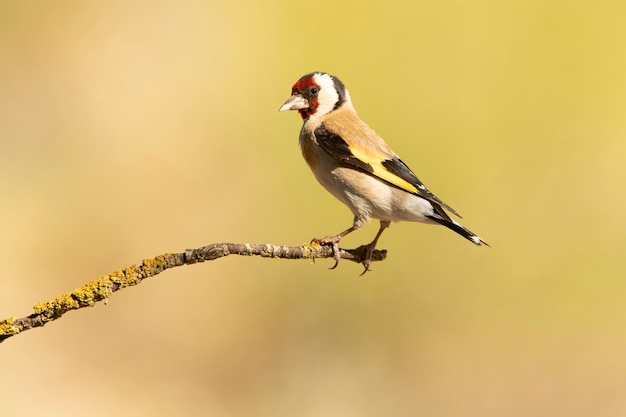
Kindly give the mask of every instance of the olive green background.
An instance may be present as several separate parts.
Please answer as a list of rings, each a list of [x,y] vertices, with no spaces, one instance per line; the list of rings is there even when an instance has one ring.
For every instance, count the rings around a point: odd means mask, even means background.
[[[21,334],[0,345],[0,398],[5,416],[159,416],[182,415],[247,416],[608,416],[626,415],[626,200],[626,2],[517,1],[388,1],[384,2],[64,1],[2,1],[0,14],[0,318],[27,315],[35,303],[53,298],[100,276],[158,254],[223,241],[296,245],[349,227],[352,214],[317,185],[297,149],[300,116],[277,112],[301,74],[320,69],[339,76],[347,85],[359,114],[376,129],[434,193],[464,215],[463,223],[493,246],[478,248],[443,227],[395,223],[381,238],[380,247],[389,250],[388,259],[360,278],[361,267],[346,261],[330,272],[331,260],[293,261],[235,257],[174,269],[114,295],[108,304],[71,313],[45,327]],[[346,238],[341,246],[354,247],[370,241],[377,228],[376,222]]]

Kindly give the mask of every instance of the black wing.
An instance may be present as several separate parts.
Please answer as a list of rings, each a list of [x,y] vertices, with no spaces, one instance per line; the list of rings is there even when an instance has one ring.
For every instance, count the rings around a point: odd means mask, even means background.
[[[425,199],[432,203],[435,207],[435,211],[442,216],[447,217],[441,208],[442,207],[459,217],[461,217],[455,210],[446,204],[429,191],[417,177],[403,161],[396,157],[384,160],[374,159],[363,153],[355,155],[355,150],[350,148],[348,144],[341,136],[328,130],[322,122],[315,130],[313,134],[318,145],[331,156],[355,168],[363,171],[384,181],[393,186]]]

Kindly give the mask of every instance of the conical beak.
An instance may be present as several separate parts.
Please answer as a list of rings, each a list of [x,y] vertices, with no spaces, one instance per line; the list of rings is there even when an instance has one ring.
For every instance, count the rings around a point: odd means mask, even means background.
[[[309,104],[305,98],[300,95],[294,94],[280,107],[279,111],[298,110],[310,107]]]

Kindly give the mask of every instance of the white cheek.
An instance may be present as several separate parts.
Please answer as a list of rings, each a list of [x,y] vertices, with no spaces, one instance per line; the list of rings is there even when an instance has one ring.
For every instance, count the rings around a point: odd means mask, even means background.
[[[327,114],[332,111],[339,98],[337,93],[333,87],[327,87],[323,86],[320,88],[320,92],[318,96],[318,108],[317,112],[321,115]]]
[[[320,89],[317,99],[318,99],[318,108],[316,114],[319,116],[327,114],[333,110],[340,97],[337,92],[332,78],[326,74],[316,76],[315,81],[319,85]]]

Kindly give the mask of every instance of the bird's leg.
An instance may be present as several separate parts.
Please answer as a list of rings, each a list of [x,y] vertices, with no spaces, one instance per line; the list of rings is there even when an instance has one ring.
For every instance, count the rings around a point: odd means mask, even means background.
[[[332,245],[335,263],[330,269],[335,269],[338,265],[340,258],[339,242],[345,236],[361,227],[361,224],[355,220],[355,222],[352,227],[349,228],[334,236],[328,236],[321,238],[316,238],[312,239],[311,243],[316,243],[320,245]]]
[[[361,276],[368,272],[372,261],[372,257],[378,241],[384,230],[390,226],[390,222],[380,220],[380,227],[373,241],[365,246],[366,250],[366,254],[363,263],[365,269],[361,274]]]

